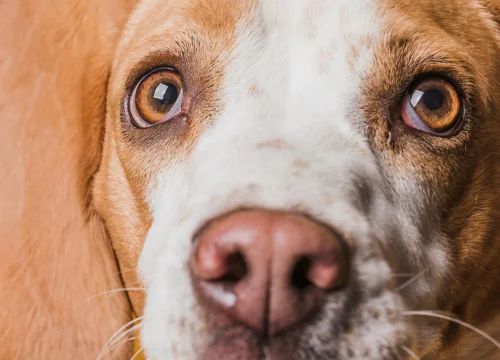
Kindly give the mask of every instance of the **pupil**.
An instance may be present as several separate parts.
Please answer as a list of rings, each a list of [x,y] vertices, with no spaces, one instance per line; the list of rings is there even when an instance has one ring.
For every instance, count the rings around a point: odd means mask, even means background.
[[[170,105],[174,104],[177,99],[178,95],[177,89],[173,84],[167,83],[160,83],[156,88],[154,92],[153,97],[162,104],[165,105]]]
[[[430,110],[434,111],[440,109],[443,105],[445,100],[443,95],[442,92],[436,89],[432,89],[425,91],[425,92],[422,97],[422,100],[425,106]]]

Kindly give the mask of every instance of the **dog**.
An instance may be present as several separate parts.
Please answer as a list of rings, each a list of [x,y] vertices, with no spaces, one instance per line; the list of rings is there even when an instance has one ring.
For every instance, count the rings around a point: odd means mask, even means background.
[[[104,358],[110,354],[125,359],[387,359],[500,359],[500,262],[498,124],[500,81],[500,2],[484,0],[415,1],[403,0],[184,0],[123,2],[117,1],[99,5],[85,4],[73,39],[81,40],[72,52],[62,45],[56,49],[66,55],[66,86],[79,75],[84,88],[50,85],[71,114],[66,116],[50,97],[45,112],[73,122],[38,136],[65,140],[43,155],[46,172],[35,174],[46,182],[31,185],[41,191],[30,198],[51,207],[32,205],[39,210],[56,207],[42,190],[67,199],[58,210],[63,219],[79,219],[55,225],[77,236],[47,237],[35,244],[28,235],[19,235],[22,244],[10,245],[1,274],[9,283],[2,295],[14,293],[13,312],[2,313],[14,330],[3,336],[5,358]],[[45,300],[30,304],[20,294],[44,295],[44,289],[29,286],[58,280],[56,303],[47,315],[28,310],[50,307]],[[35,251],[27,268],[39,272],[43,279],[22,278],[12,265],[27,266],[18,247],[24,244]],[[42,343],[22,334],[22,328],[44,329]],[[35,319],[73,319],[67,329]],[[32,222],[14,225],[50,229],[31,213]],[[27,84],[45,86],[39,77],[28,78]],[[10,213],[24,214],[12,200]],[[4,102],[2,109],[12,109],[14,102]],[[48,190],[61,182],[62,190]],[[1,198],[18,199],[11,192]],[[131,352],[130,341],[139,343]]]

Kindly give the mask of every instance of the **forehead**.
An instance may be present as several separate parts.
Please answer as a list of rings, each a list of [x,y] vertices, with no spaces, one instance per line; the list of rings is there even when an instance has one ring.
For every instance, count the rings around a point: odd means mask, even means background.
[[[119,57],[135,57],[136,53],[152,52],[156,50],[163,51],[168,48],[170,52],[180,53],[187,50],[188,42],[195,42],[203,48],[198,53],[205,51],[205,57],[232,49],[238,41],[241,34],[257,30],[263,33],[263,38],[270,38],[278,34],[283,38],[304,37],[309,40],[327,41],[326,37],[333,41],[332,36],[339,35],[355,36],[357,34],[370,34],[378,24],[378,15],[379,4],[374,0],[357,0],[353,1],[339,0],[314,0],[310,1],[298,0],[243,0],[239,1],[225,0],[147,0],[140,3],[124,35]],[[202,43],[211,43],[212,54],[208,50]]]
[[[398,0],[278,0],[145,0],[140,3],[125,32],[117,57],[118,61],[119,77],[123,78],[153,53],[167,55],[183,62],[195,63],[199,71],[209,71],[209,65],[222,65],[215,70],[223,71],[235,55],[234,50],[239,46],[240,53],[247,44],[247,50],[257,52],[266,47],[273,47],[273,59],[264,65],[268,68],[281,67],[286,60],[287,65],[301,63],[293,60],[308,57],[308,68],[314,66],[324,73],[336,66],[335,61],[344,61],[352,72],[363,50],[378,48],[376,56],[384,56],[382,44],[403,47],[405,41],[417,46],[406,51],[416,51],[415,56],[425,57],[429,53],[447,52],[448,57],[457,57],[466,62],[472,62],[462,50],[467,48],[469,55],[473,53],[475,63],[486,63],[491,54],[484,50],[485,42],[494,43],[497,36],[491,17],[476,0],[455,0],[446,2]],[[254,59],[258,59],[258,54],[253,53]],[[471,24],[471,17],[477,20]]]
[[[259,117],[291,120],[306,115],[342,114],[362,105],[349,106],[362,92],[375,94],[377,102],[384,95],[395,96],[417,72],[451,70],[463,81],[464,86],[481,93],[483,99],[488,98],[489,88],[488,79],[494,71],[496,34],[491,17],[473,0],[454,0],[448,2],[397,0],[187,0],[145,0],[140,3],[125,32],[116,59],[110,99],[112,108],[116,109],[128,82],[133,82],[154,66],[174,65],[185,77],[185,85],[191,89],[196,102],[192,108],[190,128],[176,138],[163,136],[160,128],[151,129],[150,146],[139,150],[150,152],[159,168],[166,166],[173,153],[185,158],[207,126],[214,121],[243,130],[242,121],[253,122]],[[352,132],[352,116],[338,116],[348,132]],[[130,157],[137,153],[137,146],[133,146]],[[267,131],[272,124],[268,121],[263,128]],[[128,143],[139,144],[140,139]],[[166,147],[173,151],[160,151]]]

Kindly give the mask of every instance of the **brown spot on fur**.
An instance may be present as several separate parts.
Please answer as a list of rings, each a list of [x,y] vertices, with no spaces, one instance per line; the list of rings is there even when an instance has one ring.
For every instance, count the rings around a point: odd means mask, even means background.
[[[310,167],[311,166],[309,162],[305,160],[301,159],[295,159],[292,164],[296,169],[306,169]]]
[[[284,149],[289,147],[291,146],[284,141],[284,140],[279,139],[275,139],[273,140],[267,141],[257,144],[257,148],[260,149],[270,148],[273,149]]]
[[[331,45],[324,49],[320,50],[318,57],[318,67],[320,74],[327,74],[329,73],[331,68],[331,64],[334,60],[334,56],[337,50],[335,44],[331,44]]]
[[[355,70],[355,65],[360,55],[359,50],[357,46],[353,44],[350,44],[349,48],[349,52],[347,56],[347,63],[350,70],[353,71]]]
[[[249,88],[248,93],[251,97],[258,97],[262,95],[263,93],[263,91],[261,87],[255,82],[253,82]]]
[[[324,7],[323,0],[313,0],[309,2],[304,14],[304,23],[306,27],[306,31],[309,38],[312,39],[316,36],[317,28],[315,24],[319,15],[320,17]]]

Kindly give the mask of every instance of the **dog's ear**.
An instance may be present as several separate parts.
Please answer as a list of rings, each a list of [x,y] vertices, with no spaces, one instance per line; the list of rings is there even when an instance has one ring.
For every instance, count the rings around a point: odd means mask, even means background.
[[[99,164],[107,81],[115,45],[134,0],[103,0],[97,1],[75,0],[8,0],[0,2],[0,118],[2,123],[0,133],[0,315],[2,321],[0,335],[0,359],[95,359],[106,342],[131,316],[128,302],[124,293],[94,296],[109,290],[122,287],[118,269],[101,220],[94,213],[89,195],[91,178]],[[127,348],[119,348],[120,354],[113,352],[113,359],[130,359]]]

